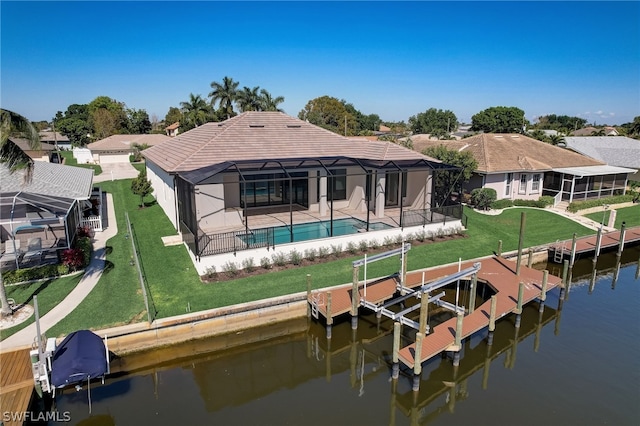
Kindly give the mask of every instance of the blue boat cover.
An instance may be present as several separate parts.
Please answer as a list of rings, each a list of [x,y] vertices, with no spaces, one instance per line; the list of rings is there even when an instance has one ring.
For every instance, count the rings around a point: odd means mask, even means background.
[[[56,349],[53,355],[51,367],[51,384],[57,388],[75,384],[89,379],[103,376],[107,373],[108,369],[105,347],[102,339],[91,331],[87,330],[79,330],[68,335]]]

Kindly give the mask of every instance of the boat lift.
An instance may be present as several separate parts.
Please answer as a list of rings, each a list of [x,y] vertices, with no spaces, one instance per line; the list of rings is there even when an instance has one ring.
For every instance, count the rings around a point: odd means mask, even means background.
[[[404,244],[402,248],[393,250],[369,257],[365,257],[352,263],[354,270],[364,265],[364,282],[363,297],[360,301],[360,305],[374,311],[378,316],[383,315],[410,327],[419,330],[419,323],[406,317],[407,314],[421,308],[420,303],[396,313],[390,310],[389,307],[403,302],[407,299],[413,297],[420,299],[424,295],[471,275],[477,274],[481,266],[479,262],[470,267],[427,284],[424,283],[424,273],[423,271],[422,285],[417,289],[405,287],[406,255],[407,251],[411,248],[410,244]],[[367,264],[373,262],[387,258],[399,254],[401,255],[401,262],[400,281],[397,288],[401,295],[381,305],[366,301],[366,295],[367,279],[366,268]],[[433,303],[438,306],[453,311],[457,314],[464,314],[465,308],[457,305],[457,295],[455,304],[441,300],[445,293],[444,291],[433,296],[429,296],[428,302]],[[428,334],[429,326],[426,331]]]

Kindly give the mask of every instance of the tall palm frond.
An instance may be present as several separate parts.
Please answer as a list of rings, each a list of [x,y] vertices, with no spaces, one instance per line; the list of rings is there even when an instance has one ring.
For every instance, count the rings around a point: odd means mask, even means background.
[[[211,88],[213,89],[209,94],[212,106],[217,102],[227,112],[227,119],[233,115],[233,104],[237,99],[237,88],[240,82],[234,82],[232,78],[225,76],[223,79],[222,83],[214,82],[211,83]]]
[[[38,132],[28,119],[17,113],[4,109],[0,109],[0,163],[6,163],[12,173],[17,170],[24,169],[24,176],[25,182],[30,181],[33,173],[33,160],[14,143],[9,139],[12,137],[20,137],[26,139],[31,149],[36,150],[40,148],[40,140]],[[0,316],[6,316],[11,314],[12,310],[9,305],[2,276],[0,270]]]
[[[210,107],[205,100],[199,95],[195,95],[191,93],[188,101],[182,102],[180,103],[184,117],[188,123],[196,127],[207,122],[208,115],[211,111]]]
[[[8,165],[10,171],[25,170],[25,181],[27,182],[31,180],[33,168],[33,160],[9,138],[14,137],[25,139],[32,150],[36,150],[40,148],[40,140],[38,132],[28,119],[17,113],[4,109],[0,109],[0,163],[4,163]]]
[[[242,112],[249,111],[262,111],[262,105],[260,95],[258,94],[259,86],[257,86],[252,89],[246,86],[242,90],[237,92],[237,103],[239,107]]]
[[[278,108],[278,105],[284,102],[285,98],[283,96],[279,96],[274,99],[271,94],[265,89],[260,89],[260,95],[261,107],[263,111],[273,111],[284,112],[282,109]]]

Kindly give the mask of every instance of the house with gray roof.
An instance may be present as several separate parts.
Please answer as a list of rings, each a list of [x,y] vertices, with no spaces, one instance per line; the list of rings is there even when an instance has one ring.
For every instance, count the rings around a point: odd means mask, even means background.
[[[0,163],[0,236],[3,252],[11,245],[11,251],[21,253],[21,248],[28,247],[30,241],[38,239],[44,255],[51,254],[55,257],[57,252],[70,247],[79,226],[87,225],[101,231],[102,216],[100,195],[93,186],[93,170],[89,169],[44,162],[34,162],[31,180],[26,182],[24,172],[20,170],[11,173],[6,165]],[[14,259],[15,267],[20,267],[20,256]]]
[[[568,203],[593,198],[601,198],[625,193],[628,174],[635,172],[630,168],[607,164],[603,161],[519,134],[480,134],[458,141],[436,141],[422,140],[414,144],[414,149],[421,151],[430,146],[443,145],[449,149],[465,152],[471,152],[477,163],[477,167],[470,181],[462,186],[469,192],[476,188],[492,188],[496,190],[498,199],[537,199],[543,195],[554,196],[557,204],[563,201]]]
[[[636,173],[629,177],[634,180],[640,180],[640,176],[638,172],[640,169],[640,140],[630,138],[623,136],[586,136],[582,137],[574,136],[564,138],[566,148],[573,151],[610,165],[634,169]]]
[[[373,237],[371,231],[397,232],[412,226],[438,225],[460,223],[461,209],[459,202],[434,200],[433,175],[434,170],[452,170],[456,168],[391,142],[350,139],[280,112],[246,112],[222,122],[206,123],[141,152],[146,160],[147,176],[152,182],[155,198],[182,237],[197,263],[207,256],[231,252],[230,260],[239,261],[233,254],[246,250],[298,243],[295,247],[301,252],[308,248],[317,249],[319,240],[336,242],[335,238],[342,235],[344,248],[349,241]],[[381,242],[384,235],[379,234],[376,238]],[[265,249],[255,256],[263,257]]]

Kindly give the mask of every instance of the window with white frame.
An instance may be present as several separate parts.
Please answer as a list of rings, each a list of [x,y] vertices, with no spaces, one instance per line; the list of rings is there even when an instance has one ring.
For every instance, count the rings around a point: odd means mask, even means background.
[[[518,191],[519,194],[526,194],[527,184],[527,174],[521,174],[520,177],[520,183]]]
[[[541,175],[539,174],[534,174],[532,177],[532,183],[531,192],[534,193],[538,193],[540,190],[540,183]]]
[[[505,195],[505,196],[510,197],[511,193],[512,184],[513,178],[513,173],[506,173],[505,176],[506,176]]]

